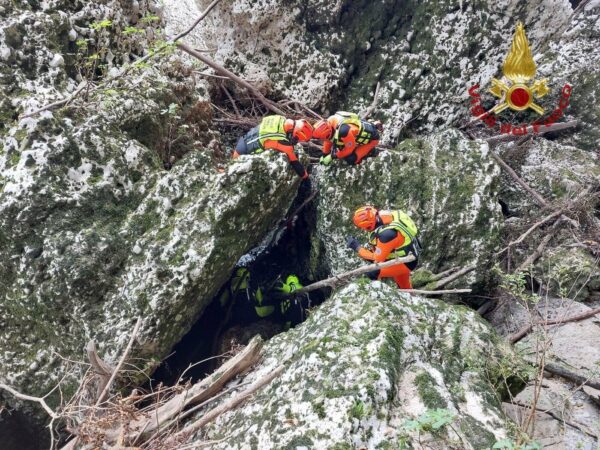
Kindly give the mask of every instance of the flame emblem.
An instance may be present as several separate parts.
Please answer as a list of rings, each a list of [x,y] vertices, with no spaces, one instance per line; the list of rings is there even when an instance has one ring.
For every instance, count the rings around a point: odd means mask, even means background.
[[[544,109],[534,102],[534,98],[541,98],[549,92],[547,85],[547,79],[537,80],[530,85],[526,84],[535,76],[536,68],[525,32],[523,24],[518,22],[510,50],[503,65],[503,75],[513,83],[509,86],[501,80],[494,78],[492,82],[492,86],[489,91],[502,100],[491,111],[498,114],[508,108],[517,111],[521,111],[530,108],[540,115],[544,114]]]

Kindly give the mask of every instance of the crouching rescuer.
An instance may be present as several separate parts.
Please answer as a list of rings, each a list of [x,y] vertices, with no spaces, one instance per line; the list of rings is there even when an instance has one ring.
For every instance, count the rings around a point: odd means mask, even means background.
[[[237,324],[247,325],[262,319],[266,319],[281,323],[286,330],[304,321],[306,317],[306,310],[308,306],[308,298],[298,298],[292,295],[297,290],[303,287],[298,277],[293,274],[279,276],[274,280],[258,285],[248,269],[244,267],[239,267],[226,287],[222,292],[219,299],[221,307],[227,311],[224,322],[232,321]]]
[[[234,159],[241,155],[256,154],[261,153],[266,150],[274,150],[286,154],[293,169],[303,179],[307,179],[309,175],[303,166],[299,161],[297,156],[294,151],[294,145],[300,142],[306,142],[310,140],[313,132],[313,128],[311,124],[305,120],[298,120],[288,119],[279,115],[271,115],[263,118],[259,126],[252,128],[246,135],[239,139],[233,154]]]
[[[363,259],[375,262],[383,262],[407,255],[411,252],[417,259],[421,250],[421,246],[418,237],[418,229],[414,222],[403,210],[378,210],[372,206],[363,206],[356,210],[353,217],[353,221],[356,226],[369,232],[369,242],[365,247],[361,247],[360,243],[355,237],[347,237],[347,246],[357,252]],[[393,278],[400,289],[411,289],[410,273],[416,268],[418,262],[417,260],[407,263],[402,263],[370,272],[366,275],[372,279]]]
[[[325,120],[320,120],[314,124],[313,138],[324,141],[322,150],[323,154],[320,160],[321,164],[328,165],[333,158],[342,159],[351,165],[359,165],[364,158],[377,155],[376,147],[380,139],[380,132],[384,131],[381,122],[377,121],[372,123],[361,119],[357,114],[339,111]]]

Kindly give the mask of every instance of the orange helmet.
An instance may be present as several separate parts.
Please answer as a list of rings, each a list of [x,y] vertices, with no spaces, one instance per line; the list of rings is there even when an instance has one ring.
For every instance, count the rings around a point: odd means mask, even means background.
[[[307,142],[312,138],[313,134],[313,126],[307,121],[303,119],[299,119],[301,120],[296,120],[294,126],[293,130],[292,135],[300,141]]]
[[[368,231],[372,231],[375,229],[378,210],[375,207],[367,205],[359,208],[355,212],[353,218],[354,224],[358,227],[364,229]]]
[[[313,138],[322,140],[326,140],[331,138],[333,131],[331,126],[327,120],[320,120],[315,123],[314,127]]]

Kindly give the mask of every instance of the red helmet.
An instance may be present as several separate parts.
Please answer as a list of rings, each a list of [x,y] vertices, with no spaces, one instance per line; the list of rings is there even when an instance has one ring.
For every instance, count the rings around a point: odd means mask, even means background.
[[[356,226],[360,228],[364,229],[368,231],[374,231],[376,224],[376,220],[378,211],[375,207],[367,205],[359,208],[356,210],[353,216],[353,221]]]
[[[331,138],[333,131],[331,126],[327,120],[320,120],[315,123],[314,127],[313,138],[322,140],[326,140]]]
[[[313,126],[307,121],[303,119],[299,119],[301,120],[296,120],[294,126],[293,130],[292,135],[300,141],[307,142],[312,138],[313,134]]]

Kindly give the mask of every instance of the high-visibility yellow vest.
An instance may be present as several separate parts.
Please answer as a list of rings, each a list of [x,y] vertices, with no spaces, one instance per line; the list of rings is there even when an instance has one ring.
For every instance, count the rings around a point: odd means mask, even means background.
[[[289,139],[284,129],[284,125],[286,118],[280,115],[265,116],[259,125],[257,134],[245,143],[250,147],[258,144],[259,148],[253,151],[253,153],[259,153],[265,150],[264,143],[268,140],[281,141]]]
[[[333,137],[334,144],[339,147],[343,146],[344,144],[339,135],[340,128],[344,124],[356,125],[359,129],[359,132],[356,137],[356,142],[359,144],[367,144],[372,138],[372,133],[366,128],[371,128],[365,126],[367,122],[362,121],[357,114],[343,111],[339,111],[334,114],[337,119],[338,124]]]
[[[400,233],[404,238],[404,243],[401,247],[391,252],[386,259],[390,260],[399,257],[406,256],[408,252],[415,243],[418,243],[417,236],[419,232],[417,226],[407,213],[401,210],[391,210],[392,220],[388,225],[382,226],[370,233],[369,238],[369,244],[375,247],[378,235],[386,230],[392,229]]]

